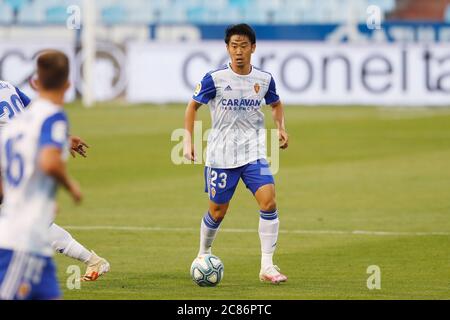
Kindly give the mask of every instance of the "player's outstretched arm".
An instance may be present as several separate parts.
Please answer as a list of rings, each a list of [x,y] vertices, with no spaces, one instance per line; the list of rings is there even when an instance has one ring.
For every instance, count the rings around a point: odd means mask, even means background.
[[[280,100],[276,102],[272,104],[271,103],[272,111],[272,116],[277,127],[279,136],[280,146],[281,149],[286,149],[288,146],[288,142],[289,138],[285,128],[285,124],[284,109],[283,105]]]
[[[66,188],[72,197],[75,203],[79,203],[81,201],[82,197],[80,189],[77,183],[69,178],[64,161],[62,159],[62,150],[56,147],[46,146],[41,149],[38,160],[39,166],[42,171],[46,174],[54,178],[65,188]]]
[[[196,117],[197,110],[201,107],[202,104],[192,99],[187,106],[185,113],[184,125],[185,129],[184,141],[183,148],[183,154],[187,159],[192,161],[196,161],[196,156],[194,150],[194,145],[192,141],[193,132],[194,128],[194,124]]]

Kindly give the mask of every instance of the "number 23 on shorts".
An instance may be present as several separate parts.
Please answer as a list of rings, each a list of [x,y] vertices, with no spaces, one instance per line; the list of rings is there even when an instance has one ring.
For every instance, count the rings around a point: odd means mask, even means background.
[[[212,200],[217,203],[225,203],[229,201],[230,197],[230,192],[227,180],[228,176],[227,172],[222,171],[213,169],[208,167],[206,171],[206,182],[205,187],[206,185],[205,191],[209,193],[210,200]],[[231,189],[231,195],[233,193]]]
[[[216,203],[221,204],[229,202],[233,195],[239,180],[240,176],[239,170],[219,169],[215,168],[205,167],[205,192],[208,192],[210,200],[214,201]]]
[[[218,187],[222,189],[223,189],[226,187],[227,179],[227,174],[224,172],[222,172],[218,174],[217,171],[213,170],[211,170],[210,173],[210,186],[214,187]],[[217,180],[217,185],[216,183]]]

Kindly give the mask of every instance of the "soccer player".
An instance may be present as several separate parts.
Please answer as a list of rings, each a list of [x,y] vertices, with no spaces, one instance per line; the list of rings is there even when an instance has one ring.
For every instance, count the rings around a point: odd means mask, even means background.
[[[94,251],[90,251],[73,238],[69,232],[56,224],[52,223],[49,229],[51,240],[51,244],[54,250],[67,256],[81,261],[86,264],[87,268],[82,280],[85,281],[93,281],[103,274],[109,271],[110,267],[108,262],[104,259],[98,256]],[[18,114],[27,109],[31,101],[21,90],[4,81],[0,81],[0,136],[4,127]],[[76,152],[86,158],[86,149],[87,145],[81,138],[74,136],[70,136],[70,152],[74,158]],[[2,196],[1,183],[0,185],[0,200]]]
[[[225,34],[225,43],[231,61],[218,69],[207,73],[197,87],[185,113],[185,123],[184,156],[192,161],[196,160],[192,138],[192,134],[197,110],[204,104],[208,104],[212,118],[212,129],[209,135],[204,173],[205,181],[205,190],[209,196],[209,209],[201,221],[200,244],[199,255],[211,253],[211,247],[238,183],[240,178],[254,195],[260,210],[259,229],[262,257],[259,277],[261,281],[266,281],[277,284],[288,279],[273,262],[273,256],[278,238],[279,222],[275,198],[274,180],[266,160],[266,152],[264,126],[264,115],[261,110],[262,99],[272,108],[272,115],[278,130],[280,146],[284,150],[288,145],[288,137],[285,126],[283,106],[276,91],[274,79],[270,74],[251,65],[251,56],[256,50],[256,39],[254,30],[246,24],[239,24],[228,27]]]
[[[69,124],[63,108],[64,94],[70,85],[68,80],[69,70],[69,61],[66,55],[57,51],[49,51],[38,57],[37,66],[39,89],[39,99],[33,102],[29,111],[25,112],[12,122],[3,130],[1,138],[1,166],[4,200],[0,221],[0,299],[58,299],[60,296],[55,267],[51,257],[53,253],[50,243],[48,227],[52,222],[55,214],[55,196],[57,185],[62,185],[72,197],[75,203],[79,203],[82,197],[78,184],[68,176],[65,161],[68,155],[68,136]]]

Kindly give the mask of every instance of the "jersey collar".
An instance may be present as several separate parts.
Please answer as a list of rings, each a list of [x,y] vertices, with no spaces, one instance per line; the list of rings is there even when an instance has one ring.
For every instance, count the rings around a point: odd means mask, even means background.
[[[227,65],[231,72],[235,75],[241,77],[247,77],[251,75],[252,75],[254,68],[252,64],[251,65],[251,69],[249,73],[245,75],[242,75],[237,73],[233,70],[231,66],[231,62],[229,61]]]

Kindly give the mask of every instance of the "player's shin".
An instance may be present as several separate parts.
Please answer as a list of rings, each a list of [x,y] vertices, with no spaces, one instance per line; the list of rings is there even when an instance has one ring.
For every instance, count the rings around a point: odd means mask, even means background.
[[[213,218],[209,212],[207,212],[202,219],[201,223],[200,234],[200,246],[198,255],[207,254],[211,254],[211,247],[214,240],[218,231],[221,221],[217,221]]]
[[[54,223],[50,226],[49,231],[51,240],[51,244],[54,250],[67,256],[76,259],[85,263],[87,263],[91,257],[92,253],[74,239],[69,232]]]
[[[261,269],[264,269],[273,265],[273,255],[276,248],[279,226],[279,221],[278,217],[277,210],[271,212],[261,211],[260,212],[259,231],[259,235],[261,243],[261,251],[262,255],[261,260]]]

